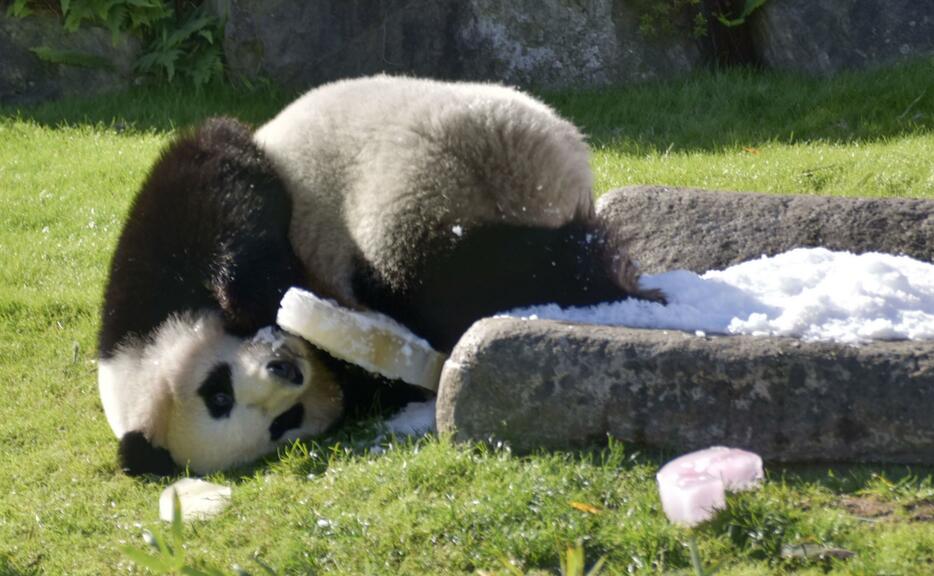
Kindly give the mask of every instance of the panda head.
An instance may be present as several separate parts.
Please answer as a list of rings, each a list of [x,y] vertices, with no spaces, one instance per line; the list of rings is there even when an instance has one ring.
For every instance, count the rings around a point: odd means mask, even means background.
[[[341,389],[314,349],[298,338],[266,328],[252,338],[238,338],[224,331],[220,317],[214,311],[169,317],[147,341],[127,341],[110,358],[99,361],[99,385],[106,416],[119,441],[119,464],[127,474],[172,474],[183,468],[201,474],[248,462],[274,450],[279,443],[321,433],[340,418],[343,406]]]

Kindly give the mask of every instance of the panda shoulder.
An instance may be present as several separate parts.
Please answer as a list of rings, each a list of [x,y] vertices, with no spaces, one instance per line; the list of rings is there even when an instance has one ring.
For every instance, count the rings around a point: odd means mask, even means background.
[[[277,154],[299,153],[308,146],[318,146],[323,140],[330,144],[349,139],[372,138],[400,129],[428,129],[451,130],[450,118],[454,116],[470,116],[493,127],[515,125],[520,128],[568,138],[572,146],[584,142],[580,132],[545,103],[516,89],[493,83],[450,82],[398,76],[378,75],[329,83],[311,90],[287,106],[273,119],[258,129],[254,139],[260,146]]]
[[[452,82],[382,75],[331,83],[307,92],[256,132],[254,140],[264,150],[286,182],[294,198],[311,196],[318,210],[326,202],[331,212],[348,197],[352,203],[370,202],[369,190],[382,187],[381,197],[396,200],[398,191],[410,192],[412,180],[438,183],[426,189],[417,202],[434,202],[434,196],[443,197],[452,186],[463,188],[457,174],[494,175],[489,182],[511,182],[509,193],[499,183],[500,203],[508,202],[515,211],[534,204],[555,209],[559,219],[591,209],[592,175],[589,166],[589,149],[581,132],[546,104],[518,90],[492,83]],[[461,193],[479,202],[483,195],[468,188]],[[438,170],[443,164],[451,168],[445,173]],[[543,219],[530,214],[535,221]]]

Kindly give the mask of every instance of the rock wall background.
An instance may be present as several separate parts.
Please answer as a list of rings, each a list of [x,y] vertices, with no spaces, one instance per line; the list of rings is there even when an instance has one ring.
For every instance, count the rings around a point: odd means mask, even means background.
[[[508,3],[495,0],[326,0],[307,2],[290,0],[231,0],[215,2],[216,11],[229,17],[223,46],[231,72],[252,79],[265,77],[291,86],[311,86],[337,78],[383,72],[414,74],[445,78],[497,80],[511,84],[554,87],[610,85],[685,74],[704,61],[698,44],[692,39],[676,38],[648,41],[638,34],[638,15],[621,0],[516,0]]]
[[[551,88],[589,88],[684,76],[721,58],[709,39],[695,39],[684,25],[676,33],[647,38],[638,30],[644,0],[301,0],[207,0],[213,12],[227,18],[222,47],[231,76],[253,81],[266,80],[300,90],[331,80],[380,72],[420,75],[446,79],[493,80],[526,87]],[[769,68],[816,74],[887,64],[908,57],[934,55],[934,0],[770,0],[748,19],[744,33],[752,52],[749,59]],[[0,14],[0,102],[25,102],[123,87],[131,81],[130,65],[138,45],[122,40],[114,47],[105,32],[89,28],[66,34],[52,17],[18,20]],[[105,68],[78,68],[41,62],[28,48],[49,43],[88,50],[114,64]],[[0,13],[6,13],[4,1],[0,0]]]
[[[29,18],[21,19],[8,17],[4,6],[0,2],[0,103],[26,104],[68,96],[97,94],[126,87],[131,80],[132,65],[139,51],[139,41],[125,36],[114,43],[109,31],[99,28],[87,28],[73,34],[64,33],[60,22],[54,18]],[[43,61],[31,49],[45,47],[56,51],[82,53],[92,65],[61,65]]]
[[[934,54],[934,0],[769,0],[750,22],[750,29],[759,59],[765,66],[777,69],[818,74],[830,74],[846,69],[856,69],[886,64],[908,57]]]
[[[442,78],[495,80],[515,85],[554,88],[623,85],[652,79],[684,76],[716,59],[709,41],[694,39],[685,25],[677,33],[648,38],[639,32],[640,3],[633,0],[357,0],[213,0],[215,12],[228,16],[224,48],[231,70],[250,79],[265,78],[303,88],[338,78],[380,72],[426,75]],[[753,59],[770,68],[820,74],[891,63],[905,57],[934,54],[934,3],[930,0],[770,0],[747,20]]]

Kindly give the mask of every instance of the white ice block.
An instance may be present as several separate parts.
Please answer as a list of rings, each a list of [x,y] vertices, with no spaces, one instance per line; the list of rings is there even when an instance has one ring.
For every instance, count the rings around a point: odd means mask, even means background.
[[[371,311],[354,311],[318,297],[308,291],[292,288],[283,296],[277,318],[277,323],[282,329],[301,337],[336,357],[388,378],[397,379],[431,390],[437,390],[442,367],[446,357],[432,348],[427,342],[387,316]]]
[[[173,493],[177,494],[181,503],[182,521],[201,520],[206,520],[218,514],[226,508],[230,502],[231,494],[231,487],[214,484],[199,479],[189,478],[182,478],[163,490],[159,498],[160,519],[171,523],[173,514]]]

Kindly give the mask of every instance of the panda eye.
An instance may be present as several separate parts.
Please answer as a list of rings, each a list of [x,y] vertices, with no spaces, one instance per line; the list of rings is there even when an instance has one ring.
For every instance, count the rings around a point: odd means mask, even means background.
[[[230,366],[226,364],[219,364],[213,368],[198,389],[198,394],[202,399],[211,417],[217,419],[229,417],[235,403]]]
[[[269,362],[266,366],[267,372],[278,378],[297,386],[301,386],[304,383],[302,371],[291,361],[279,359]]]

